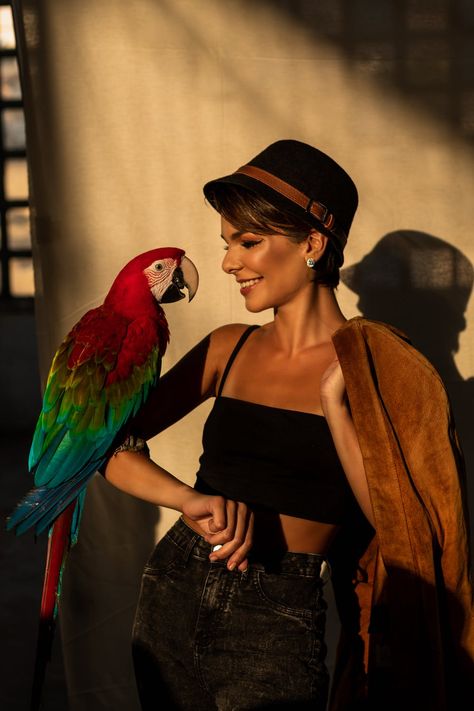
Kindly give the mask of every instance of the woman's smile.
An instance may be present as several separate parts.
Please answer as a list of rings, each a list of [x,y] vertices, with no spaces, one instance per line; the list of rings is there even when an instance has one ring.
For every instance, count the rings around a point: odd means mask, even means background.
[[[240,293],[245,296],[247,294],[264,278],[262,277],[253,278],[248,280],[237,280],[240,285]]]

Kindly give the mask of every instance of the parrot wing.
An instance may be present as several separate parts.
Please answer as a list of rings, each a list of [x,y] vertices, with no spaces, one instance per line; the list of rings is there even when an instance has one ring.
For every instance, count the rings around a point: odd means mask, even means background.
[[[29,457],[29,468],[34,473],[35,487],[18,505],[8,520],[7,527],[19,534],[33,526],[38,534],[44,531],[82,490],[91,476],[104,462],[117,435],[141,406],[158,377],[161,358],[159,322],[147,315],[131,321],[102,306],[86,313],[61,344],[53,360],[45,391],[42,410],[35,431]]]

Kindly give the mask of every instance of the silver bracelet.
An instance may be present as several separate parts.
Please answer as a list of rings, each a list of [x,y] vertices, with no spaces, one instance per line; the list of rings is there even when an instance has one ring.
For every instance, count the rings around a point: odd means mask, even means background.
[[[139,452],[150,458],[150,452],[149,448],[145,439],[138,437],[134,435],[128,435],[122,444],[113,451],[113,456],[117,455],[120,451],[126,451]]]

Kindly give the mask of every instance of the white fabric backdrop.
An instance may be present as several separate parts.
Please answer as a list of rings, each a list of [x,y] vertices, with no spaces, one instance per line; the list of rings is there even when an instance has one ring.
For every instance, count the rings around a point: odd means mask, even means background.
[[[292,137],[312,143],[339,160],[359,186],[361,202],[346,252],[346,264],[358,262],[386,233],[407,229],[430,233],[458,247],[471,262],[474,255],[470,229],[474,218],[472,158],[467,118],[458,136],[436,110],[431,111],[382,79],[405,65],[418,76],[443,70],[443,57],[406,60],[383,50],[383,42],[366,42],[365,55],[349,54],[343,2],[293,3],[302,13],[288,14],[291,3],[205,0],[129,0],[67,0],[19,0],[14,3],[20,36],[31,176],[38,336],[43,378],[59,341],[82,313],[101,302],[116,272],[132,255],[161,244],[183,247],[201,271],[201,287],[193,303],[167,307],[172,339],[165,361],[165,369],[212,328],[229,321],[263,322],[269,315],[251,316],[245,313],[239,293],[218,267],[222,256],[217,216],[204,203],[200,186],[207,180],[237,168],[273,140]],[[156,529],[161,534],[175,516],[135,502],[100,481],[91,488],[79,544],[71,556],[64,592],[62,624],[71,709],[137,709],[129,654],[128,637],[137,591],[138,572],[152,545]],[[204,407],[153,441],[153,456],[170,470],[192,483],[200,450],[200,431],[208,406]],[[460,385],[474,373],[471,302],[455,363],[460,371],[452,376]],[[342,285],[338,293],[347,317],[357,314],[357,295]],[[448,89],[435,87],[442,98],[449,100]],[[439,3],[431,3],[435,19],[440,17]]]

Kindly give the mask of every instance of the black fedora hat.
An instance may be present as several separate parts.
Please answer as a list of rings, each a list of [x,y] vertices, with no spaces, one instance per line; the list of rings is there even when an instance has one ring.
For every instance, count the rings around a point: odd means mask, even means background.
[[[228,184],[240,186],[259,194],[276,207],[298,217],[302,217],[329,236],[340,256],[341,265],[343,260],[342,254],[358,202],[358,195],[356,187],[349,175],[331,158],[321,151],[305,143],[294,140],[281,140],[272,144],[232,174],[207,182],[203,188],[206,199],[214,206],[214,191],[219,184]]]

